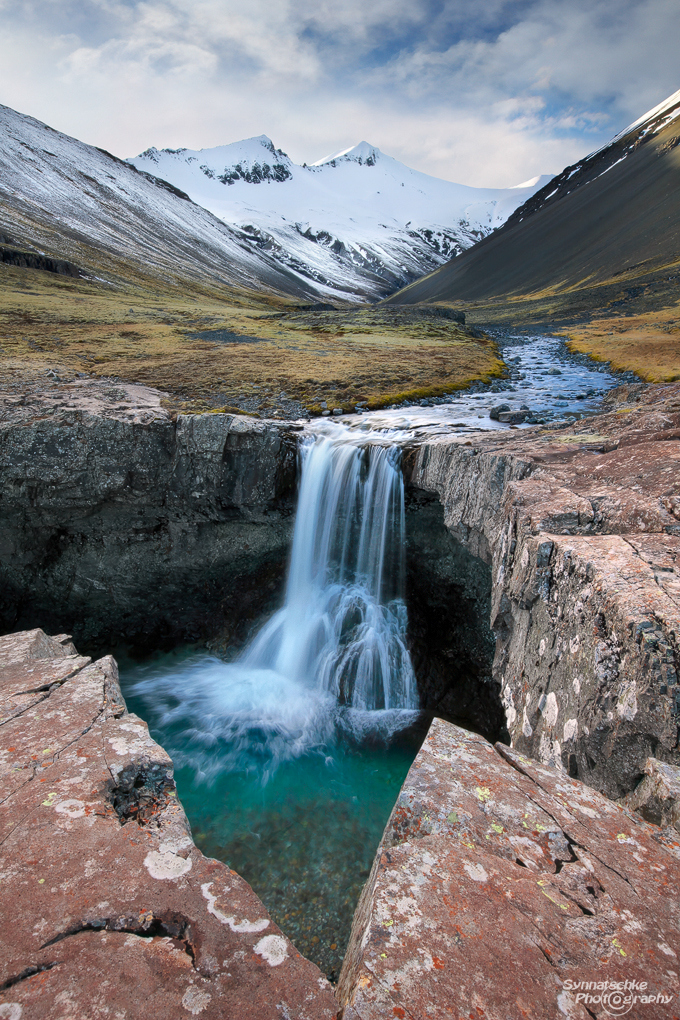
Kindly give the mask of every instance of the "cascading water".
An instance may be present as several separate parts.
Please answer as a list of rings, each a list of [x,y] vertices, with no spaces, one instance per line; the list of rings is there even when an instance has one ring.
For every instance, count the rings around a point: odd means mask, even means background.
[[[404,496],[397,447],[359,446],[342,437],[342,441],[325,435],[307,443],[303,450],[303,469],[285,605],[260,633],[241,659],[243,668],[270,670],[311,690],[332,695],[338,704],[366,710],[417,707],[414,675],[405,643],[406,611],[403,600]]]
[[[301,484],[284,606],[267,622],[237,660],[229,664],[205,653],[172,671],[151,672],[133,687],[163,729],[172,729],[175,762],[190,765],[206,778],[220,771],[258,768],[265,782],[280,762],[328,744],[338,732],[355,741],[370,735],[388,737],[409,722],[418,703],[415,678],[406,644],[406,607],[402,597],[404,574],[404,494],[398,447],[375,439],[370,443],[341,426],[330,426],[306,440],[302,448]]]
[[[387,820],[420,741],[415,680],[405,641],[406,611],[403,599],[404,499],[398,448],[379,436],[368,439],[337,424],[322,423],[303,445],[301,483],[285,602],[235,661],[227,663],[205,652],[159,654],[151,663],[124,667],[120,677],[129,707],[148,720],[153,735],[173,757],[177,786],[197,843],[206,854],[223,860],[249,881],[273,917],[303,953],[336,978],[349,935],[354,908]]]

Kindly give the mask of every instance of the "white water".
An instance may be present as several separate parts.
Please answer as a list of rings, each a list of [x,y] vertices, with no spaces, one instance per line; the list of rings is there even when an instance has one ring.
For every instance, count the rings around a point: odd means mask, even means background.
[[[368,735],[386,737],[411,721],[418,705],[415,679],[406,643],[406,607],[403,599],[404,561],[404,494],[398,447],[380,439],[370,442],[349,430],[329,425],[307,439],[302,448],[302,473],[291,558],[284,605],[261,629],[235,663],[225,663],[213,656],[199,655],[171,671],[150,672],[134,689],[149,704],[160,725],[176,727],[184,749],[175,764],[192,764],[200,774],[210,774],[225,769],[263,768],[265,778],[279,762],[331,743],[339,731],[358,741]]]

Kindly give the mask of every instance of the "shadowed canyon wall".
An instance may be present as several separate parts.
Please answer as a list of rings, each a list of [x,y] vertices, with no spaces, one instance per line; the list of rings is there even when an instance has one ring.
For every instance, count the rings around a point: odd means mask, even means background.
[[[3,479],[0,501],[1,546],[0,625],[4,631],[34,626],[69,631],[87,649],[124,642],[145,646],[225,635],[267,610],[281,589],[290,544],[296,492],[297,437],[293,429],[229,415],[184,416],[145,424],[107,419],[76,412],[0,428],[0,467]]]

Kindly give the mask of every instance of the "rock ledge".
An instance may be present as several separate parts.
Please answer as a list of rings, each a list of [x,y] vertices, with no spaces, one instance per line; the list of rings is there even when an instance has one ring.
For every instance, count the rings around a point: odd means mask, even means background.
[[[0,768],[2,772],[0,886],[0,1016],[8,1020],[86,1020],[105,1017],[162,1020],[186,1018],[333,1020],[338,1010],[332,989],[315,965],[303,958],[269,918],[264,906],[246,882],[222,863],[204,857],[193,843],[187,819],[176,795],[171,759],[150,737],[145,722],[127,711],[118,684],[116,663],[109,655],[95,662],[78,655],[66,635],[51,638],[37,630],[0,637]]]

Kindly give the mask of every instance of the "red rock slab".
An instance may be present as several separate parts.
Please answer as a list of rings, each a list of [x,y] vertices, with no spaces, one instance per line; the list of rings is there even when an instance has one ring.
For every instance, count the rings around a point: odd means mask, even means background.
[[[30,664],[14,665],[0,670],[0,725],[12,718],[37,705],[48,697],[51,688],[60,685],[72,677],[92,661],[89,657],[74,655],[59,659],[33,660]]]
[[[3,784],[9,784],[0,811],[0,1018],[170,1017],[237,1018],[289,1017],[304,1020],[333,1020],[338,1008],[331,988],[315,966],[303,958],[269,918],[263,905],[245,881],[220,862],[203,857],[194,844],[174,786],[171,759],[150,737],[145,722],[126,712],[117,682],[115,661],[107,657],[84,668],[58,688],[52,688],[45,702],[0,726],[1,745],[15,763],[4,767]]]
[[[48,687],[48,696],[7,720],[0,729],[0,773],[3,789],[1,804],[5,806],[7,797],[40,774],[60,757],[62,752],[80,739],[105,710],[105,688],[113,660],[109,658],[86,666],[62,684]]]
[[[571,860],[571,853],[558,824],[550,815],[530,800],[531,784],[519,773],[513,773],[487,740],[478,735],[439,720],[434,720],[422,749],[415,760],[400,793],[382,842],[386,848],[432,835],[444,835],[470,850],[478,847],[522,864],[526,868],[555,871],[555,860]]]
[[[29,631],[22,631],[0,637],[0,670],[4,670],[7,666],[24,664],[29,660],[62,658],[75,652],[69,635],[48,636],[39,628]]]
[[[48,695],[50,687],[63,683],[90,662],[90,658],[77,655],[68,635],[49,636],[39,629],[0,637],[0,726],[7,720],[44,700]]]
[[[578,982],[630,983],[620,994],[661,996],[664,1001],[630,1003],[632,1016],[678,1018],[678,979],[680,948],[680,904],[676,892],[680,874],[678,849],[658,839],[660,831],[565,774],[436,719],[406,781],[357,911],[339,987],[345,1020],[374,1020],[392,1017],[426,1020],[478,1017],[495,1020],[607,1017],[599,990],[584,990]]]

